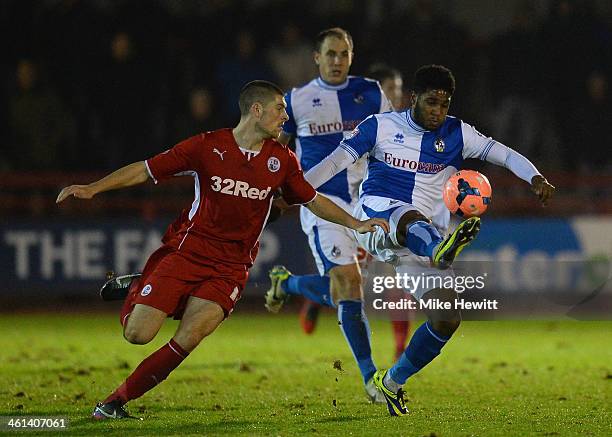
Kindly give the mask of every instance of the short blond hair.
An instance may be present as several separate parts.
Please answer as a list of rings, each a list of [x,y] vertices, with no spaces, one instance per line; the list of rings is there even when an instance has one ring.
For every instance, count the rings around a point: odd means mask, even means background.
[[[325,39],[330,36],[335,37],[339,39],[344,39],[346,38],[349,44],[349,49],[353,52],[353,40],[351,34],[346,30],[342,28],[338,27],[334,27],[321,31],[317,36],[315,42],[315,50],[320,53],[322,45]]]

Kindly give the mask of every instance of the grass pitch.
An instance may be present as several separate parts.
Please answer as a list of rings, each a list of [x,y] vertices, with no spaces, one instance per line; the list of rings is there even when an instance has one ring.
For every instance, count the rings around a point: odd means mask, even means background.
[[[173,333],[177,322],[169,321],[152,344],[134,347],[122,339],[116,315],[0,315],[0,416],[61,415],[70,418],[70,428],[60,433],[67,435],[198,435],[294,435],[517,436],[612,435],[612,323],[576,322],[465,322],[440,357],[406,385],[411,413],[402,419],[389,417],[385,406],[367,404],[356,366],[332,315],[324,315],[314,336],[302,335],[295,315],[270,315],[241,313],[240,309],[204,342],[163,384],[128,405],[131,412],[144,420],[93,422],[89,417],[94,405],[114,389],[144,357],[161,346]],[[390,366],[392,346],[391,329],[386,320],[372,321],[375,362],[380,366]],[[334,369],[334,361],[340,360],[342,370]]]

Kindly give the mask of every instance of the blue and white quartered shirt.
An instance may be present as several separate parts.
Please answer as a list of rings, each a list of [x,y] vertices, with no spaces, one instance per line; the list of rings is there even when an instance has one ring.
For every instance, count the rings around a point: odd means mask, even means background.
[[[517,152],[490,138],[483,135],[470,125],[450,115],[437,130],[429,131],[419,126],[412,118],[409,110],[402,112],[392,112],[370,116],[353,131],[326,160],[306,174],[306,178],[315,188],[338,171],[368,153],[368,166],[360,191],[360,197],[371,196],[383,197],[412,204],[425,216],[431,218],[435,225],[442,229],[447,229],[450,214],[443,202],[443,186],[450,176],[463,166],[463,159],[476,158],[504,166],[521,178],[530,183],[533,176],[539,173],[532,163]]]
[[[307,171],[329,155],[350,132],[367,117],[373,114],[392,110],[392,106],[377,81],[360,77],[349,76],[344,83],[336,86],[330,85],[318,78],[299,88],[295,88],[286,95],[287,111],[290,118],[283,126],[283,131],[296,137],[296,152],[303,170]],[[336,175],[317,190],[322,193],[337,197],[349,204],[357,198],[359,185],[363,177],[363,167],[356,165]]]

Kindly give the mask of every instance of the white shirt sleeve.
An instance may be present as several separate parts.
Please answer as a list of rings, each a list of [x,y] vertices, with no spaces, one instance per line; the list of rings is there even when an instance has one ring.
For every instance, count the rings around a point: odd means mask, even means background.
[[[316,189],[340,172],[355,162],[363,155],[371,151],[376,144],[378,127],[378,122],[375,116],[371,115],[362,122],[344,139],[340,143],[338,147],[318,164],[309,170],[305,175],[306,180]]]
[[[510,148],[498,142],[494,142],[487,154],[486,161],[498,165],[502,166],[513,172],[516,176],[524,180],[530,184],[533,177],[540,174],[536,167],[525,157],[521,154]]]
[[[536,167],[524,156],[510,148],[489,137],[484,136],[472,126],[466,123],[462,122],[462,132],[464,145],[463,154],[463,158],[475,158],[495,164],[506,168],[511,171],[518,177],[526,181],[530,184],[533,176],[541,174]]]
[[[354,163],[355,159],[351,153],[342,147],[338,147],[329,155],[318,164],[309,170],[304,176],[307,182],[308,182],[316,189],[322,185],[334,176]]]
[[[472,126],[462,121],[461,126],[464,146],[462,154],[464,159],[475,158],[483,160],[486,160],[486,157],[492,146],[496,141],[491,138],[484,135]]]

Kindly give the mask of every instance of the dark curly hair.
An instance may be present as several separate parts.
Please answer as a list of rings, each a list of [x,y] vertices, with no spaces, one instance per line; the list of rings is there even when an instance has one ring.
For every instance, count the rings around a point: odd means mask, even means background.
[[[413,91],[418,94],[420,94],[429,90],[443,90],[452,95],[455,90],[455,79],[453,73],[447,68],[441,65],[432,64],[422,66],[415,72],[413,82]]]

